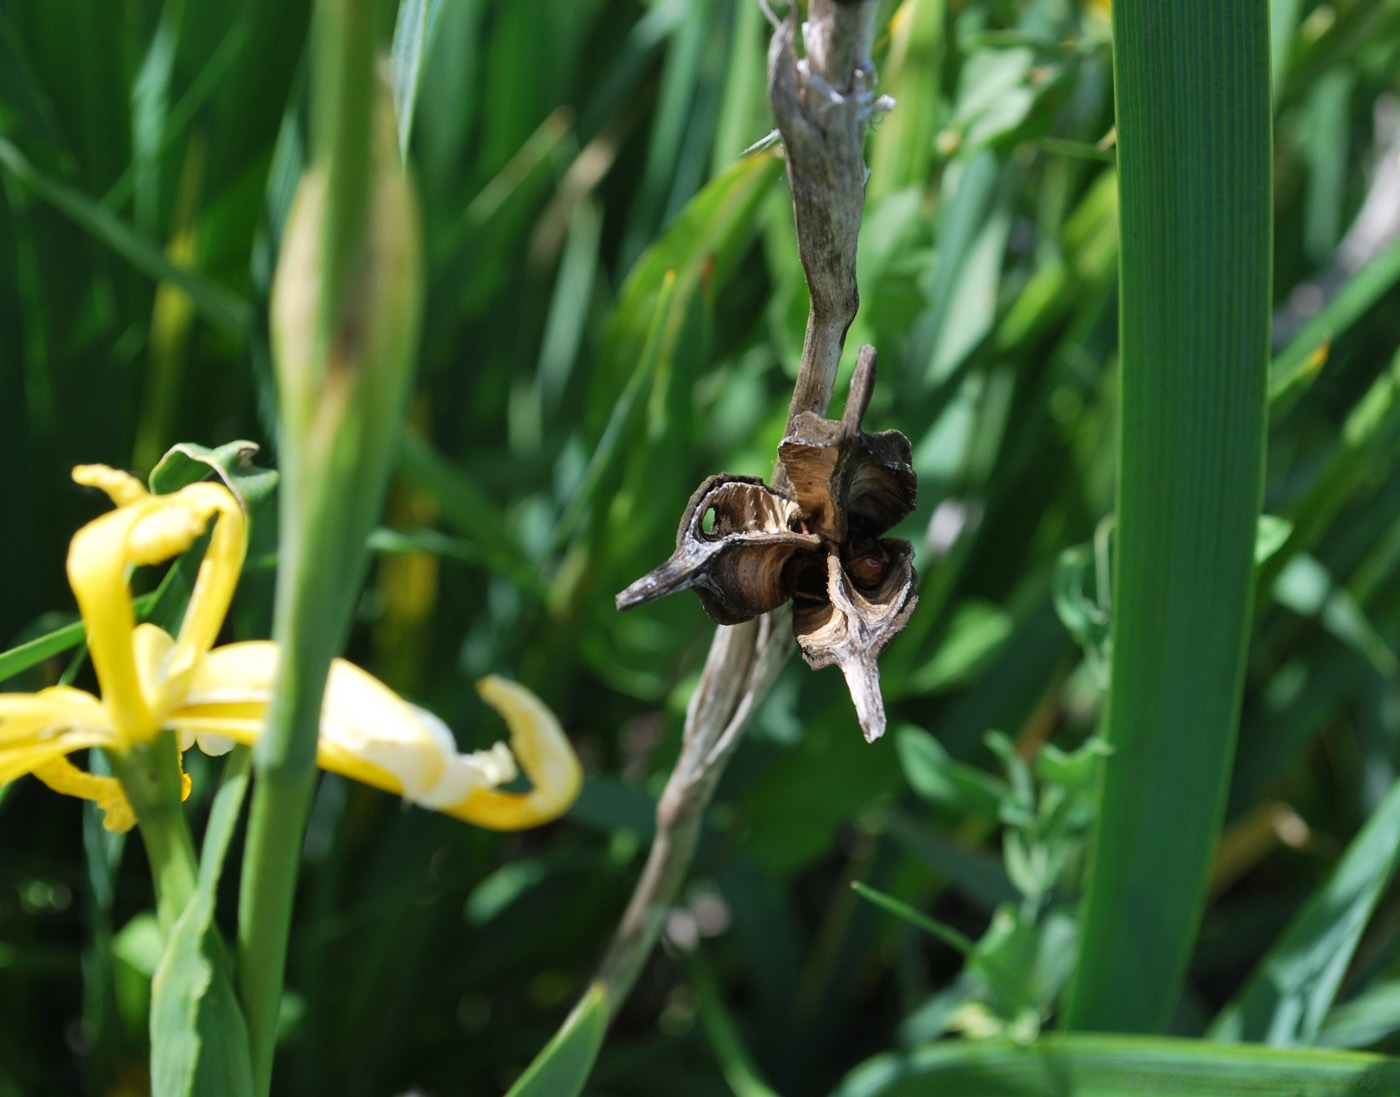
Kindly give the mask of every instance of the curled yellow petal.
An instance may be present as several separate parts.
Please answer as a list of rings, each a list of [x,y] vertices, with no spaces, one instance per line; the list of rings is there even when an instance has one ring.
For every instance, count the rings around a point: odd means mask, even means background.
[[[179,689],[194,666],[213,646],[230,604],[242,569],[247,547],[246,517],[236,498],[223,484],[212,481],[190,485],[169,496],[170,506],[182,508],[197,520],[197,530],[192,538],[181,545],[170,544],[166,559],[186,550],[216,516],[208,547],[196,577],[194,588],[168,661],[166,673],[172,688]]]
[[[538,697],[523,686],[496,676],[489,676],[478,682],[478,690],[485,701],[502,714],[509,728],[512,748],[533,788],[524,793],[503,792],[493,789],[478,790],[457,805],[442,809],[448,814],[483,827],[500,830],[524,829],[546,823],[561,816],[576,799],[582,782],[582,768],[557,719]]]
[[[143,499],[149,494],[141,481],[130,473],[99,464],[76,466],[72,472],[72,479],[79,485],[96,488],[107,494],[116,507],[124,507]]]
[[[74,480],[107,492],[118,508],[90,522],[73,537],[68,558],[69,577],[87,628],[89,646],[113,727],[126,743],[147,739],[159,728],[164,711],[177,701],[194,666],[214,643],[236,586],[246,549],[246,521],[236,498],[221,483],[192,484],[169,495],[153,496],[131,475],[97,464],[75,468]],[[157,672],[140,673],[133,641],[135,622],[127,576],[132,566],[164,562],[189,549],[217,517],[178,636]]]

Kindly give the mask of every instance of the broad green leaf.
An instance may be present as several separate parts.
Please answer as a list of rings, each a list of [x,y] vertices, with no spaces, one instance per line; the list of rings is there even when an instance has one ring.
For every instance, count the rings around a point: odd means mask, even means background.
[[[181,443],[171,448],[149,475],[150,491],[159,494],[167,494],[208,477],[211,473],[219,478],[239,500],[246,511],[250,511],[270,498],[276,487],[278,475],[276,471],[255,466],[253,460],[260,448],[255,442],[235,441],[212,449],[193,443]]]
[[[897,728],[894,737],[894,744],[907,780],[912,788],[925,799],[959,817],[997,818],[1001,803],[1009,794],[1007,786],[989,773],[951,758],[935,738],[923,729],[907,725]]]
[[[583,1088],[600,1048],[607,1027],[609,1010],[606,991],[601,984],[592,984],[564,1024],[508,1092],[507,1097],[575,1097]]]
[[[1252,609],[1255,544],[1262,493],[1271,297],[1271,130],[1267,6],[1252,0],[1223,0],[1214,4],[1120,0],[1113,4],[1121,230],[1120,304],[1121,378],[1116,540],[1113,578],[1111,679],[1102,736],[1114,753],[1106,760],[1082,910],[1082,952],[1063,1018],[1071,1030],[1152,1031],[1165,1027],[1178,998],[1203,910],[1211,858],[1218,839],[1237,730]]]

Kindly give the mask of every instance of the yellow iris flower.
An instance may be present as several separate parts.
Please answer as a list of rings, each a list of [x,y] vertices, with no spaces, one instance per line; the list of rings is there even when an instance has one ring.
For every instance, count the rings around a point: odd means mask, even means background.
[[[30,773],[58,792],[93,800],[103,809],[108,830],[128,830],[137,820],[118,780],[81,771],[66,756],[91,746],[121,752],[169,727],[178,733],[181,752],[195,744],[208,754],[223,754],[236,743],[251,745],[264,729],[280,652],[272,642],[248,642],[213,648],[242,567],[247,545],[246,519],[236,498],[222,483],[197,483],[165,495],[153,495],[133,476],[104,466],[76,467],[73,480],[105,491],[117,508],[81,528],[72,540],[66,568],[82,617],[102,697],[62,685],[31,694],[0,694],[0,785]],[[581,782],[580,764],[553,714],[531,692],[514,683],[490,676],[478,684],[483,698],[505,716],[515,756],[502,742],[485,751],[458,753],[451,731],[433,715],[410,705],[364,671],[337,659],[329,670],[316,757],[320,767],[394,793],[415,803],[491,829],[512,830],[541,824],[560,816],[576,798]],[[166,561],[189,549],[213,522],[210,541],[177,637],[152,624],[137,624],[127,581],[132,567]],[[533,787],[526,793],[498,791],[517,776],[516,757]]]

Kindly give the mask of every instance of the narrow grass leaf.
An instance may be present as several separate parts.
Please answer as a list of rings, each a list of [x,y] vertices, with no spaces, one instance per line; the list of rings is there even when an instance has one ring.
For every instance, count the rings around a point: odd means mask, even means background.
[[[643,253],[624,282],[601,339],[600,364],[619,382],[618,374],[637,361],[656,315],[656,303],[670,274],[675,272],[677,304],[686,305],[704,277],[714,290],[723,284],[733,270],[738,254],[752,243],[754,222],[781,169],[782,161],[772,151],[746,156],[730,166],[692,199],[656,242]],[[612,403],[608,383],[594,383],[600,398]]]
[[[593,984],[565,1023],[508,1092],[507,1097],[574,1097],[582,1090],[601,1046],[608,1019],[608,1000],[602,984]]]
[[[622,443],[643,404],[643,398],[662,359],[671,357],[680,328],[672,319],[676,297],[676,278],[674,272],[668,272],[656,302],[654,322],[634,371],[616,400],[612,414],[578,485],[556,525],[554,543],[557,550],[566,545],[593,503],[601,488],[611,483],[628,450]]]
[[[709,962],[697,951],[690,954],[688,967],[697,997],[699,1016],[711,1047],[734,1097],[778,1097],[777,1093],[764,1081],[745,1045],[742,1037],[730,1014]]]
[[[442,0],[403,0],[398,9],[391,50],[394,73],[394,102],[399,131],[400,154],[406,161],[422,75],[440,19],[443,7]]]
[[[1345,284],[1280,351],[1270,367],[1269,394],[1275,417],[1286,408],[1288,399],[1317,374],[1326,360],[1326,349],[1331,341],[1345,332],[1400,280],[1400,239],[1396,239],[1373,260],[1349,279]]]
[[[890,51],[881,71],[882,89],[893,96],[898,107],[873,130],[868,201],[873,204],[886,195],[906,187],[926,185],[934,157],[934,145],[928,135],[936,133],[944,108],[941,97],[947,20],[946,0],[903,0],[889,20]]]
[[[1258,1042],[1281,1046],[1307,1046],[1316,1039],[1378,900],[1400,866],[1400,787],[1397,783],[1352,843],[1330,876],[1293,919],[1256,968],[1241,993],[1222,1010],[1207,1033],[1212,1039]]]
[[[1114,1097],[1137,1094],[1153,1097],[1293,1097],[1352,1097],[1359,1093],[1391,1093],[1400,1091],[1400,1059],[1359,1053],[1288,1050],[1156,1038],[1065,1034],[1043,1037],[1028,1047],[1004,1040],[951,1041],[880,1055],[858,1067],[834,1092],[832,1097],[921,1097],[938,1092],[963,1097]]]
[[[1383,370],[1352,408],[1343,425],[1339,442],[1304,494],[1286,513],[1292,527],[1284,544],[1260,566],[1257,579],[1260,596],[1267,595],[1286,566],[1301,553],[1315,546],[1369,482],[1374,482],[1377,467],[1394,451],[1395,441],[1400,434],[1400,354],[1396,355],[1387,369]]]
[[[169,281],[187,293],[200,314],[221,333],[241,343],[250,329],[252,314],[251,307],[234,293],[191,270],[172,263],[160,247],[125,224],[87,194],[55,179],[32,165],[12,143],[0,136],[0,166],[45,201],[52,205],[100,243],[110,248],[139,271],[156,281]]]

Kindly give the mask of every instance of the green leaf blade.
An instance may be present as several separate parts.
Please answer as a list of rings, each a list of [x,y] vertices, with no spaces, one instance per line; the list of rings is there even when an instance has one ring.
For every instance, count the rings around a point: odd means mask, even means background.
[[[1271,155],[1267,8],[1247,0],[1205,6],[1125,0],[1114,5],[1122,237],[1120,321],[1122,361],[1117,540],[1112,631],[1112,675],[1103,736],[1114,752],[1105,766],[1083,915],[1083,954],[1070,989],[1065,1023],[1080,1030],[1153,1031],[1165,1027],[1177,999],[1202,910],[1210,859],[1217,841],[1235,741],[1252,604],[1253,552],[1262,494],[1271,290]]]

